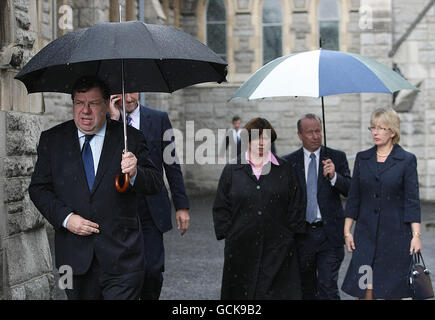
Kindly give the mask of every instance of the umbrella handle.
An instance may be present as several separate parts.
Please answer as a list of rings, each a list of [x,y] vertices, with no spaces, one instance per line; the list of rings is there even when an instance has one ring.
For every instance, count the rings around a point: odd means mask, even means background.
[[[118,174],[116,175],[115,180],[115,186],[118,192],[121,193],[125,193],[128,188],[130,180],[129,175],[130,174],[126,173],[124,175],[124,183],[123,187],[121,187],[119,181],[120,175]]]

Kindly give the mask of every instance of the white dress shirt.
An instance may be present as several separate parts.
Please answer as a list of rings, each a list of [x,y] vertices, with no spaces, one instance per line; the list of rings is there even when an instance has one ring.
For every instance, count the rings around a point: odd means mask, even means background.
[[[107,125],[107,120],[103,126],[95,135],[90,141],[89,144],[91,148],[93,157],[94,167],[94,171],[96,177],[97,173],[100,158],[103,147],[106,129]],[[86,134],[82,132],[78,128],[77,132],[79,140],[80,146],[81,151],[85,142],[85,138]],[[65,229],[69,218],[73,213],[72,211],[65,219],[62,224]],[[134,183],[136,176],[130,179],[130,185],[134,185]]]
[[[107,120],[103,126],[95,135],[91,140],[89,143],[90,146],[92,151],[94,166],[94,171],[95,175],[96,175],[100,158],[101,156],[101,152],[103,147],[106,129],[107,124]],[[77,129],[78,138],[79,138],[80,149],[81,151],[85,142],[85,138],[86,134]],[[69,218],[73,213],[72,211],[64,220],[62,225],[66,228],[67,222]]]
[[[307,149],[303,148],[304,155],[304,159],[305,179],[307,183],[308,174],[308,170],[311,159],[310,157],[311,153],[314,153],[316,157],[316,171],[318,175],[321,174],[323,175],[323,172],[319,173],[320,153],[320,148],[313,152],[308,151]],[[334,186],[337,179],[337,174],[335,173],[334,177],[330,181],[331,185]],[[320,209],[318,206],[317,215],[317,220],[321,220],[322,218],[320,211]]]
[[[240,134],[242,130],[242,128],[237,129],[239,130],[232,129],[233,135],[233,139],[236,144],[237,144],[237,140],[239,136],[240,138]]]
[[[132,120],[130,125],[137,129],[138,130],[140,130],[140,109],[139,105],[129,114]]]

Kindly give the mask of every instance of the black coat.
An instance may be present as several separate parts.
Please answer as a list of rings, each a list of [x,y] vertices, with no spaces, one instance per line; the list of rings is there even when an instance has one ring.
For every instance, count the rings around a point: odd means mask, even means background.
[[[299,271],[295,247],[294,234],[304,230],[305,220],[305,208],[302,203],[301,193],[293,170],[290,164],[283,159],[277,158],[280,165],[270,164],[270,171],[267,175],[263,175],[257,180],[249,164],[230,164],[226,165],[221,175],[213,208],[214,225],[217,239],[225,239],[225,257],[221,293],[221,299],[301,299],[301,293]]]
[[[410,296],[407,283],[407,278],[410,262],[409,252],[412,235],[410,223],[420,223],[420,204],[416,157],[396,144],[381,169],[377,167],[376,146],[368,150],[358,153],[355,162],[354,171],[348,200],[346,204],[345,216],[356,220],[354,235],[355,249],[342,287],[343,291],[353,296],[364,297],[366,289],[359,286],[360,279],[364,274],[359,272],[362,266],[371,266],[373,271],[373,298],[379,298],[396,299]]]
[[[30,198],[38,209],[55,229],[55,246],[56,266],[67,265],[71,266],[75,276],[83,274],[88,270],[94,255],[98,258],[101,268],[107,273],[118,274],[144,270],[143,245],[142,234],[137,214],[136,193],[147,194],[160,192],[163,181],[161,175],[149,159],[145,139],[139,131],[133,128],[128,127],[128,147],[138,160],[136,180],[133,187],[129,186],[127,192],[123,194],[117,192],[114,180],[116,174],[121,174],[120,164],[123,147],[123,128],[119,122],[107,120],[106,133],[93,188],[89,191],[82,160],[76,124],[71,120],[41,133],[38,149],[38,157],[29,188]],[[87,236],[76,235],[64,228],[61,223],[72,212],[98,224],[100,233]]]
[[[319,207],[324,225],[324,229],[329,243],[335,247],[342,247],[344,244],[344,211],[340,195],[347,196],[349,190],[351,178],[346,155],[343,151],[327,148],[327,156],[331,159],[335,166],[335,170],[337,175],[337,179],[334,186],[331,186],[330,182],[323,174],[323,165],[321,161],[319,162],[317,198]],[[290,162],[295,170],[301,189],[304,205],[307,200],[306,189],[306,183],[304,161],[304,153],[302,148],[290,154],[283,157]],[[325,151],[325,147],[322,146],[320,152],[320,160],[324,159],[326,155]]]

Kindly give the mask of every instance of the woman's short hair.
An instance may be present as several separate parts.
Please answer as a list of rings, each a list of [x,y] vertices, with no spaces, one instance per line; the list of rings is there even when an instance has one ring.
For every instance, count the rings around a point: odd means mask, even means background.
[[[392,139],[393,144],[399,143],[400,139],[400,118],[397,113],[393,109],[389,108],[379,108],[374,111],[371,116],[371,120],[370,121],[371,125],[376,125],[378,124],[386,127],[390,129],[396,135]]]
[[[263,132],[264,129],[269,129],[271,133],[270,132],[271,138],[271,142],[273,142],[276,140],[277,136],[276,132],[268,120],[258,117],[259,118],[254,118],[248,121],[248,122],[244,127],[246,130],[248,134],[249,138],[249,142],[251,142],[252,129],[253,130],[258,130],[259,132],[259,136],[261,136]]]

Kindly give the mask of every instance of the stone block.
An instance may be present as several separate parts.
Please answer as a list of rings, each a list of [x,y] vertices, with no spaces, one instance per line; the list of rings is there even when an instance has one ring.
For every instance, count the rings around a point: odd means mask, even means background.
[[[31,49],[33,49],[33,45],[36,40],[36,33],[32,31],[28,31],[23,29],[17,28],[15,31],[16,39],[16,43],[20,45],[24,48]]]
[[[39,116],[13,112],[9,112],[6,119],[8,128],[6,137],[7,139],[7,155],[14,156],[14,155],[35,154],[36,152],[36,147],[39,140],[40,133],[42,130],[43,122],[43,118]]]
[[[4,285],[3,281],[4,275],[6,271],[4,268],[3,263],[3,250],[1,246],[1,241],[0,244],[0,300],[2,300],[5,298],[4,295],[5,294]]]
[[[4,173],[6,178],[25,176],[29,176],[32,174],[34,166],[34,162],[33,158],[29,157],[9,157],[4,159]]]
[[[30,22],[29,15],[25,12],[17,10],[16,12],[15,10],[15,18],[17,22],[17,27],[22,28],[26,30],[28,30],[30,26]]]
[[[45,274],[52,272],[52,262],[50,250],[45,228],[43,227],[30,232],[22,233],[9,237],[4,240],[5,243],[7,262],[9,273],[9,277],[8,282],[11,287],[18,285]]]
[[[371,45],[375,44],[375,34],[366,32],[362,32],[360,37],[361,41],[361,45]]]
[[[391,25],[391,20],[375,20],[373,23],[373,32],[384,32],[391,33],[391,29],[392,23]]]
[[[236,28],[234,31],[234,36],[237,37],[250,37],[254,35],[254,29],[251,27],[244,27],[242,28]]]
[[[20,201],[24,199],[24,188],[26,188],[22,185],[25,184],[22,179],[18,178],[13,178],[9,179],[5,179],[4,191],[5,193],[5,203],[15,202]]]
[[[10,295],[11,300],[52,300],[54,291],[54,274],[44,274],[44,275],[37,277],[26,282],[22,284],[14,286],[10,288]]]
[[[251,22],[251,15],[247,14],[239,14],[237,15],[236,16],[236,29],[240,27],[249,27],[252,25]]]
[[[8,232],[9,236],[22,232],[30,231],[36,228],[42,227],[45,223],[45,219],[34,206],[27,195],[26,195],[24,200],[21,202],[8,204]],[[12,205],[17,211],[12,213],[9,211]]]
[[[29,1],[31,0],[15,0],[13,1],[16,11],[21,11],[28,12],[29,5]]]

